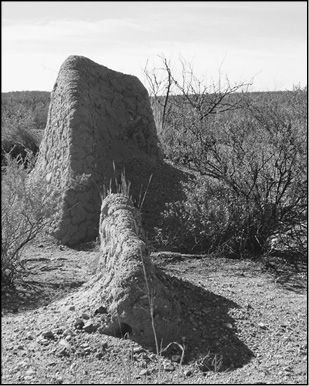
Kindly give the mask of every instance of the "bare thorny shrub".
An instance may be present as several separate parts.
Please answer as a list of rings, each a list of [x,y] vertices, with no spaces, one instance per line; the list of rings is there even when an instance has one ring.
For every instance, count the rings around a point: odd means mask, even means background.
[[[3,286],[9,286],[14,285],[16,279],[22,278],[25,268],[22,262],[23,253],[25,249],[38,235],[42,233],[51,225],[56,203],[55,196],[58,193],[47,191],[44,179],[36,179],[34,184],[29,177],[30,171],[34,164],[35,160],[32,153],[28,152],[25,160],[20,156],[14,158],[8,153],[5,154],[6,160],[6,165],[3,169],[2,176],[2,190],[1,213],[2,236],[1,245],[1,281]],[[28,168],[24,167],[26,163]]]
[[[37,154],[42,134],[39,131],[34,129],[36,126],[35,116],[31,110],[31,109],[24,105],[20,105],[16,107],[16,111],[13,111],[7,103],[4,103],[1,108],[1,125],[2,129],[1,140],[1,155],[2,163],[5,164],[6,160],[5,153],[9,152],[14,157],[20,154],[24,160],[27,159],[27,149]]]
[[[158,235],[161,241],[167,246],[189,251],[206,252],[221,251],[231,256],[255,255],[260,256],[269,251],[271,240],[276,239],[284,248],[294,252],[294,258],[305,258],[307,251],[306,246],[307,224],[307,166],[306,161],[307,103],[306,90],[296,88],[281,94],[270,93],[258,94],[245,92],[245,84],[232,86],[227,81],[224,86],[220,82],[209,87],[195,77],[191,66],[182,61],[182,77],[180,82],[174,76],[169,62],[163,57],[163,67],[152,71],[145,70],[150,86],[150,92],[155,115],[159,124],[159,134],[165,156],[173,162],[190,168],[198,176],[182,186],[186,195],[186,200],[169,204],[164,214],[166,225],[165,229],[159,229]]]

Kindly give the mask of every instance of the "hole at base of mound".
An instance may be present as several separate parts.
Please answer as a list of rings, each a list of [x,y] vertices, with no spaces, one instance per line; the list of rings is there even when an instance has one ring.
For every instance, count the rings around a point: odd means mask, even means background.
[[[118,327],[114,330],[114,336],[121,338],[119,337],[129,338],[129,337],[132,332],[132,327],[129,325],[123,322],[120,322]]]

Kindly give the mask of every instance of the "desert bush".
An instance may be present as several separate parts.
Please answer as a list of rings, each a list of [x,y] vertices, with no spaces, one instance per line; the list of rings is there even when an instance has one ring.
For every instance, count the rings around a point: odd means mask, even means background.
[[[11,157],[7,152],[6,156],[6,165],[3,169],[2,174],[1,229],[2,238],[1,241],[1,283],[5,286],[13,285],[16,279],[22,277],[23,270],[22,257],[25,247],[29,245],[33,239],[43,232],[51,224],[55,206],[54,194],[47,192],[44,180],[36,180],[35,187],[29,178],[29,169],[25,169],[25,161],[30,165],[34,165],[34,157],[32,153],[28,152],[26,160],[23,160],[20,155],[16,158]]]
[[[13,157],[21,155],[24,160],[27,155],[27,149],[31,151],[35,154],[38,152],[40,143],[42,138],[43,131],[46,125],[49,102],[49,93],[39,92],[22,92],[2,93],[1,120],[2,129],[1,140],[1,145],[2,149],[1,154],[2,165],[6,161],[5,153],[10,152]]]
[[[198,177],[184,185],[185,200],[170,204],[163,214],[165,221],[165,229],[160,229],[158,235],[168,246],[202,252],[216,250],[223,250],[231,256],[260,255],[269,251],[271,237],[283,240],[303,257],[306,251],[307,187],[307,149],[305,140],[307,131],[307,98],[306,91],[298,88],[284,93],[236,93],[243,85],[231,87],[228,82],[227,87],[213,87],[213,94],[208,94],[209,89],[196,79],[191,71],[184,73],[181,87],[172,75],[169,64],[165,61],[164,65],[168,75],[164,81],[171,82],[180,91],[180,95],[158,96],[153,93],[156,106],[166,117],[162,118],[161,135],[166,156],[175,163],[183,165],[195,171]],[[152,85],[159,83],[157,75]]]
[[[12,114],[3,107],[2,110],[2,134],[1,143],[2,151],[1,149],[2,165],[4,165],[6,160],[5,154],[10,152],[12,157],[17,157],[20,155],[23,159],[27,159],[27,149],[34,153],[38,152],[40,142],[41,138],[38,133],[33,130],[34,122],[34,116],[27,110],[23,106],[16,114]]]

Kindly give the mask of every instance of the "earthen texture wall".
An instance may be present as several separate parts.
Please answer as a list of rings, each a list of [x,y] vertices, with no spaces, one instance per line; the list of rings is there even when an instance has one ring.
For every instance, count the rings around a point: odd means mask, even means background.
[[[58,197],[58,209],[55,214],[55,218],[52,234],[63,244],[73,245],[95,239],[98,234],[98,228],[101,202],[100,193],[104,184],[107,188],[114,177],[113,162],[119,174],[125,167],[127,177],[133,186],[138,184],[139,168],[150,170],[161,161],[155,125],[146,89],[136,77],[111,70],[84,57],[78,56],[70,56],[61,67],[52,93],[46,129],[40,148],[38,160],[33,174],[34,178],[45,178],[48,189],[58,189],[62,192]]]
[[[181,334],[179,327],[182,317],[181,307],[172,288],[171,278],[165,275],[151,262],[146,244],[143,238],[143,230],[140,224],[140,215],[130,199],[120,194],[112,194],[105,198],[102,204],[100,223],[100,231],[101,253],[97,271],[101,277],[94,280],[101,285],[100,290],[95,290],[95,286],[92,286],[92,291],[104,299],[104,304],[107,308],[110,316],[110,323],[106,328],[106,332],[112,333],[122,326],[129,331],[130,338],[140,343],[152,346],[154,342],[154,334],[150,315],[152,310],[158,342],[168,343],[180,338]]]

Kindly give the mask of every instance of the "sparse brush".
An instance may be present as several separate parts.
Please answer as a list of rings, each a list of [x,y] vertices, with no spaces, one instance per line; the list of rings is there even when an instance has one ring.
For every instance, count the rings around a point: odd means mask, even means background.
[[[12,285],[15,279],[22,276],[22,256],[24,248],[36,237],[43,232],[51,224],[53,215],[55,211],[55,193],[51,193],[46,190],[45,182],[43,179],[35,181],[35,189],[29,179],[28,171],[25,167],[25,162],[32,162],[31,154],[29,153],[24,161],[21,157],[13,158],[8,154],[6,154],[6,166],[2,178],[2,185],[1,220],[2,228],[1,232],[2,236],[1,245],[1,261],[2,269],[1,271],[2,285]]]

